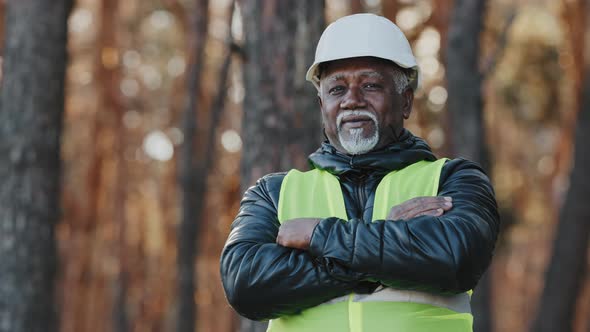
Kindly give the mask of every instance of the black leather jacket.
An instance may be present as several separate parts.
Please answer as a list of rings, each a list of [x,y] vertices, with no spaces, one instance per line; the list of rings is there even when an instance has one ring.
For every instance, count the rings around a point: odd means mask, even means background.
[[[371,223],[375,189],[384,175],[418,161],[435,159],[427,143],[405,130],[399,142],[378,151],[356,156],[343,155],[327,142],[308,158],[313,167],[326,170],[339,177],[350,221],[346,222],[335,217],[324,219],[315,227],[308,251],[283,247],[275,243],[279,225],[277,211],[280,187],[286,173],[278,173],[265,176],[246,192],[221,256],[221,277],[228,301],[237,312],[250,319],[263,320],[296,313],[334,298],[351,293],[369,293],[380,285],[438,293],[459,293],[473,288],[490,263],[499,228],[499,217],[492,187],[487,177],[477,164],[463,159],[447,160],[442,170],[438,195],[453,197],[453,208],[440,217],[423,216],[404,221]]]

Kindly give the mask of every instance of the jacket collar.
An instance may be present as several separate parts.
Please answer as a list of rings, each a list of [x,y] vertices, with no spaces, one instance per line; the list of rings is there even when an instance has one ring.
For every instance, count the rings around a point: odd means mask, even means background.
[[[349,155],[340,152],[326,140],[319,149],[310,155],[308,159],[312,167],[318,169],[325,170],[335,175],[343,175],[346,173],[364,173],[369,172],[386,173],[403,168],[409,165],[422,160],[437,160],[427,143],[422,139],[414,135],[409,131],[404,129],[399,141],[392,144],[381,149],[358,155]]]

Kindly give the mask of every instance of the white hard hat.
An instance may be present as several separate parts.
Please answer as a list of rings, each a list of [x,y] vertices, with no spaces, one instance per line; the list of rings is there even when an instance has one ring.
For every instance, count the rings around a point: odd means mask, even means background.
[[[330,61],[348,58],[369,56],[376,57],[392,61],[401,67],[413,69],[413,73],[410,78],[410,84],[415,91],[419,84],[419,68],[408,41],[399,27],[385,17],[365,13],[342,17],[329,25],[324,31],[317,45],[314,62],[307,71],[306,79],[311,82],[319,89],[319,78],[318,67],[320,63]]]

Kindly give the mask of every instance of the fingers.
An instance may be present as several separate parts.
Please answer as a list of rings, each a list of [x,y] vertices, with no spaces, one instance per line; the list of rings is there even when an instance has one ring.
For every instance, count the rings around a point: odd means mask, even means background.
[[[435,196],[433,197],[417,197],[409,200],[411,208],[410,210],[423,209],[429,209],[433,207],[448,207],[452,206],[452,197],[443,197]]]
[[[452,199],[444,197],[421,197],[415,200],[420,205],[414,205],[412,209],[407,211],[406,212],[403,217],[404,220],[413,218],[419,216],[424,215],[435,216],[439,216],[443,214],[452,208]]]
[[[433,210],[440,208],[444,210],[449,210],[452,206],[452,201],[448,200],[443,197],[420,197],[416,199],[416,203],[414,203],[412,209],[408,210],[408,212],[415,211],[418,213],[422,211]]]
[[[433,197],[417,197],[404,202],[396,206],[392,207],[388,216],[388,219],[393,220],[404,220],[423,215],[435,216],[439,216],[452,208],[452,197],[447,197],[435,196]]]
[[[444,214],[444,210],[441,208],[437,208],[439,209],[430,210],[421,212],[413,216],[413,217],[424,216],[440,216]],[[412,218],[411,216],[410,218]]]

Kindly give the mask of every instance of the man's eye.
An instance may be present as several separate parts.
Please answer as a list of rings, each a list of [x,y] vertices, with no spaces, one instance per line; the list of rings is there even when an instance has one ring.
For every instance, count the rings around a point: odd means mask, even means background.
[[[370,90],[376,90],[381,88],[382,86],[380,84],[374,83],[366,83],[365,85],[364,83],[364,88]]]
[[[337,86],[330,88],[329,91],[330,94],[338,94],[344,91],[344,87],[342,86]]]

